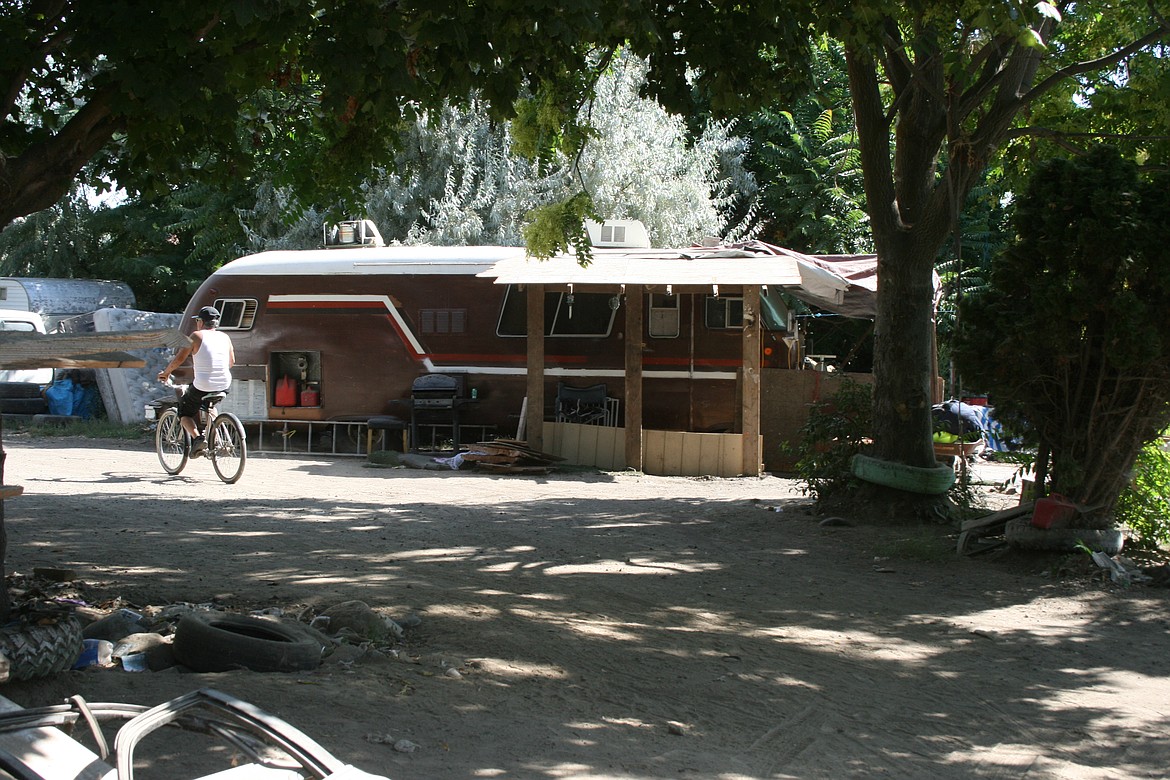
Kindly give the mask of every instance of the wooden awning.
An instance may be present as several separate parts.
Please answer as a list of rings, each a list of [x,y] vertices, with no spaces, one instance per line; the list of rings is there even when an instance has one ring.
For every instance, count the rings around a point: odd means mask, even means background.
[[[802,279],[797,259],[804,256],[784,249],[782,254],[764,254],[736,249],[699,247],[683,250],[623,249],[595,249],[589,266],[581,266],[574,255],[564,254],[545,260],[516,257],[501,260],[477,276],[494,278],[496,284],[540,284],[549,287],[577,286],[612,289],[636,285],[657,289],[671,288],[673,292],[703,291],[708,292],[739,292],[746,286],[773,286],[777,288],[801,285]]]
[[[0,369],[75,368],[118,368],[144,367],[145,359],[129,353],[124,350],[185,347],[190,344],[189,338],[175,328],[150,330],[75,334],[47,334],[16,332],[0,332]]]

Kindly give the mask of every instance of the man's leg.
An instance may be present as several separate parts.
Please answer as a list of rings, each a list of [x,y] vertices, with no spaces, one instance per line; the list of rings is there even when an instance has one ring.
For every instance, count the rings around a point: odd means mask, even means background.
[[[197,415],[202,396],[191,386],[180,403],[180,421],[183,428],[190,438],[192,443],[191,448],[191,454],[197,456],[203,453],[206,449],[205,437],[199,433],[196,416],[181,414],[194,408]],[[191,397],[191,393],[197,393],[197,397]]]

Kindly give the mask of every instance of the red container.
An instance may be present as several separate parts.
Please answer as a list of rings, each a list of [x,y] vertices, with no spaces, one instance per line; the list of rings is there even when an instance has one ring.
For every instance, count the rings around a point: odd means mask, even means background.
[[[293,407],[297,406],[298,395],[297,388],[297,382],[290,377],[286,376],[278,380],[275,388],[273,405],[277,407]]]
[[[1047,497],[1038,499],[1035,503],[1031,524],[1036,527],[1046,529],[1054,527],[1061,527],[1076,518],[1079,512],[1076,504],[1059,494],[1053,494]]]
[[[305,407],[315,407],[320,405],[320,394],[318,390],[312,387],[308,387],[300,392],[300,406]]]
[[[974,397],[965,397],[961,399],[961,402],[970,406],[987,406],[987,396],[976,396]]]

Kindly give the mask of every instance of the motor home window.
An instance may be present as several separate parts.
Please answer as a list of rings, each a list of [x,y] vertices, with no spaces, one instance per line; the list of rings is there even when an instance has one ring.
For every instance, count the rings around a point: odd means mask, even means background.
[[[222,313],[219,327],[222,330],[246,330],[252,328],[258,306],[257,299],[217,299],[213,305]]]
[[[560,292],[545,292],[545,337],[604,337],[609,335],[616,311],[611,305],[612,294],[577,292],[572,294]],[[527,333],[527,293],[510,285],[506,291],[497,328],[497,335],[504,337],[524,337]]]
[[[0,320],[0,331],[27,332],[35,332],[35,328],[32,322],[12,321]]]
[[[712,296],[707,296],[705,302],[705,324],[708,329],[718,329],[743,328],[743,302],[741,297],[723,296],[718,297]]]
[[[421,330],[423,334],[456,334],[465,333],[466,309],[421,309],[419,315]]]
[[[649,313],[648,330],[649,336],[657,338],[678,338],[680,331],[680,315],[679,296],[653,293],[649,297]]]

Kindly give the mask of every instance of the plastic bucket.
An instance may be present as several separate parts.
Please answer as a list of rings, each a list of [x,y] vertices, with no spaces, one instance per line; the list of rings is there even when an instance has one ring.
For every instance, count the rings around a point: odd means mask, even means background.
[[[1038,528],[1046,529],[1066,524],[1076,518],[1078,514],[1077,506],[1060,494],[1053,494],[1047,497],[1039,499],[1035,502],[1032,520],[1032,525]]]

